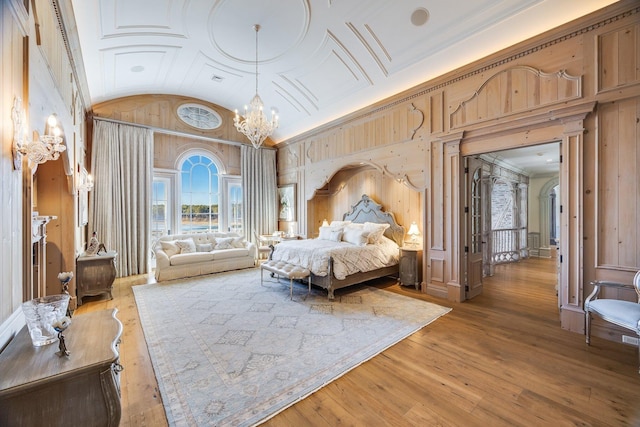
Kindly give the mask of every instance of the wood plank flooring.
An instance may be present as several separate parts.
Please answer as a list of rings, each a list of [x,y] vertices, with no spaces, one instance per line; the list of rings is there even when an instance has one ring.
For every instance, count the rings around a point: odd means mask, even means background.
[[[374,286],[394,292],[452,307],[453,311],[266,422],[264,426],[483,426],[640,426],[640,376],[638,372],[636,348],[594,337],[590,347],[586,346],[583,335],[562,330],[559,325],[555,280],[555,260],[529,259],[520,263],[498,266],[494,277],[486,278],[483,294],[473,300],[457,304],[424,295],[412,289],[398,286],[395,281],[378,280]],[[107,301],[98,297],[88,297],[76,314],[117,306],[124,329],[121,347],[123,416],[121,426],[163,426],[167,423],[140,324],[131,286],[153,280],[143,276],[116,280],[113,301]]]

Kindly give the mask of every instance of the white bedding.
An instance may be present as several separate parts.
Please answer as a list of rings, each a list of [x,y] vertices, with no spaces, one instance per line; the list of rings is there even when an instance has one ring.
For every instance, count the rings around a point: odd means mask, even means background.
[[[333,273],[336,279],[343,280],[346,276],[356,273],[369,271],[398,264],[399,260],[398,244],[383,236],[378,243],[358,246],[343,241],[337,242],[319,239],[295,240],[286,240],[276,245],[271,259],[280,260],[307,268],[317,276],[326,276],[328,272],[328,259],[333,256]]]

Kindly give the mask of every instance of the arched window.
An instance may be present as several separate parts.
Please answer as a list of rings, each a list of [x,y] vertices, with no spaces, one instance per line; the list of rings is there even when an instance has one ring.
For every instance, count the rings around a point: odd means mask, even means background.
[[[181,215],[180,228],[181,232],[214,231],[220,231],[220,176],[218,167],[212,158],[204,154],[194,154],[184,159],[180,167],[181,181],[180,201],[181,209]]]

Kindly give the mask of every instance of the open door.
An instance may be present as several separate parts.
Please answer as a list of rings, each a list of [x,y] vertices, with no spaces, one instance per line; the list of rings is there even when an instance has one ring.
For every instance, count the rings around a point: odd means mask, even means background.
[[[487,251],[486,245],[484,221],[485,213],[485,200],[489,195],[483,194],[484,181],[483,179],[482,162],[472,157],[467,157],[465,171],[466,184],[465,205],[466,241],[464,246],[466,258],[466,299],[470,299],[482,293],[483,261],[483,254]]]

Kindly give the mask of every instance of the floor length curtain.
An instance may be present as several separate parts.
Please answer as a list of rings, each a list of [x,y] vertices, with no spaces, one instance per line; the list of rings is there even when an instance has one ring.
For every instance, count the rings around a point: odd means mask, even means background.
[[[153,160],[153,135],[150,129],[98,120],[94,120],[94,126],[92,148],[92,172],[94,176],[94,188],[91,194],[90,205],[89,232],[96,231],[98,240],[103,243],[108,250],[114,250],[118,253],[116,265],[118,277],[147,273],[149,269],[150,239],[150,213]]]
[[[247,238],[251,241],[255,240],[254,235],[258,234],[271,233],[277,229],[278,214],[277,209],[277,201],[276,154],[275,150],[265,149],[256,149],[251,146],[242,146],[241,151],[241,169],[243,192],[243,219]]]

